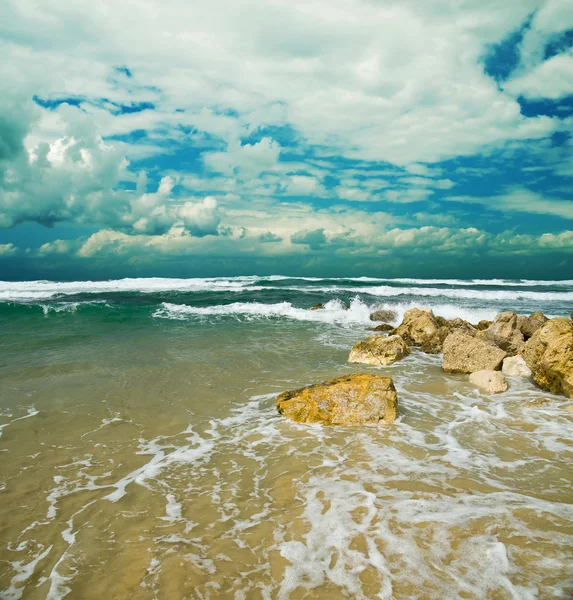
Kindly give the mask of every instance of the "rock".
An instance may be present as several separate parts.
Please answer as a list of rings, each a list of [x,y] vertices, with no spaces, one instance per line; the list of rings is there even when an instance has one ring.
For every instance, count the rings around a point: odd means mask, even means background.
[[[317,303],[311,307],[311,310],[317,310],[324,309],[324,305],[321,303]]]
[[[442,367],[444,371],[451,373],[471,373],[482,370],[498,370],[501,366],[503,360],[508,354],[488,341],[479,339],[457,329],[446,337],[443,346],[443,360]]]
[[[398,315],[395,311],[382,309],[381,310],[377,310],[371,313],[370,318],[373,321],[380,321],[386,323],[390,321],[393,321],[397,319]]]
[[[351,351],[348,359],[350,363],[359,363],[378,366],[389,365],[409,354],[411,351],[401,336],[397,335],[387,336],[373,335],[362,341],[358,342]]]
[[[544,398],[542,399],[538,399],[530,401],[524,405],[526,406],[524,407],[531,408],[541,408],[543,407],[550,402],[548,398]]]
[[[446,321],[446,326],[451,332],[455,330],[461,330],[471,335],[475,335],[477,331],[476,327],[475,327],[467,321],[466,321],[458,317],[451,320]]]
[[[505,378],[501,372],[492,370],[482,370],[471,373],[469,377],[469,381],[488,394],[495,394],[505,392],[508,388],[508,386]]]
[[[573,320],[573,310],[570,315],[571,320]]]
[[[573,413],[573,404],[570,404],[565,406],[565,411],[571,413]]]
[[[306,423],[320,423],[324,425],[357,425],[385,423],[391,423],[396,419],[398,411],[398,398],[392,379],[372,374],[354,374],[341,377],[325,382],[280,394],[276,400],[277,411],[291,420]]]
[[[497,315],[493,323],[484,333],[485,339],[490,341],[509,354],[514,355],[520,351],[524,343],[524,338],[518,326],[518,319],[515,313],[508,311]]]
[[[371,331],[380,332],[384,332],[393,331],[394,329],[395,328],[391,325],[386,323],[384,323],[372,328],[368,329]]]
[[[440,327],[444,327],[447,326],[448,322],[448,320],[443,317],[439,316],[435,316],[435,319],[438,324]]]
[[[522,356],[517,355],[517,356],[508,357],[503,360],[502,373],[507,376],[514,376],[531,377],[532,373]]]
[[[573,323],[568,319],[563,317],[549,320],[526,342],[521,353],[527,365],[531,369],[533,380],[542,388],[557,394],[561,393],[568,397],[573,399]]]
[[[525,341],[526,340],[530,339],[536,331],[544,325],[548,320],[546,316],[540,311],[532,313],[529,317],[518,317],[518,322],[519,328],[524,337]]]
[[[483,331],[487,329],[492,325],[492,321],[486,320],[480,320],[476,327],[479,331]]]
[[[401,336],[408,345],[419,346],[426,344],[435,345],[432,341],[433,337],[440,331],[440,327],[431,311],[414,308],[405,312],[402,323],[396,328],[395,333]]]

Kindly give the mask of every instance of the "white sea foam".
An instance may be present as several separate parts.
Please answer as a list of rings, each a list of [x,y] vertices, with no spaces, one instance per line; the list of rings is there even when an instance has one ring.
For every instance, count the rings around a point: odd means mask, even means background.
[[[191,317],[220,316],[234,316],[246,319],[263,318],[284,318],[302,321],[309,321],[322,323],[355,324],[371,324],[370,317],[370,308],[359,299],[355,298],[348,309],[343,302],[337,299],[331,300],[325,304],[323,309],[313,310],[294,307],[290,302],[267,304],[258,302],[236,303],[203,307],[165,303],[152,315],[155,317],[173,319],[185,319]]]

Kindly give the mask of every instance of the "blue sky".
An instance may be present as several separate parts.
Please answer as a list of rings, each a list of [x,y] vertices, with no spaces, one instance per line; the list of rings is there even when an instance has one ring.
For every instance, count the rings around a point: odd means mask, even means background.
[[[17,0],[4,2],[0,8],[3,94],[0,103],[0,279],[76,279],[133,276],[190,276],[268,274],[570,278],[573,266],[573,3],[563,0],[527,0],[505,3],[483,0],[366,0],[292,1],[150,0],[136,3]]]

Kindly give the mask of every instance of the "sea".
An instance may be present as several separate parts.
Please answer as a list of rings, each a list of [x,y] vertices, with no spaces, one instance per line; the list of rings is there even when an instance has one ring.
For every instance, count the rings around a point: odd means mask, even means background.
[[[430,307],[436,315],[477,322],[509,309],[523,315],[540,310],[548,316],[569,316],[573,307],[573,281],[254,277],[56,282],[52,281],[0,282],[0,599],[40,599],[202,599],[463,599],[520,600],[573,598],[573,415],[570,400],[544,392],[525,378],[509,378],[509,391],[495,396],[482,395],[464,376],[443,373],[440,356],[416,352],[389,367],[370,367],[346,362],[353,344],[370,334],[372,310],[382,308],[396,311],[395,325],[410,307]],[[291,423],[276,412],[277,393],[353,372],[372,372],[392,377],[398,392],[400,417],[393,425],[345,428]]]

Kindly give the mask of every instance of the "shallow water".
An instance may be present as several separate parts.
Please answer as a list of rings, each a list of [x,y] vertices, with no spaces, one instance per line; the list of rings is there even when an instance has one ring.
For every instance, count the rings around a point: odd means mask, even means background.
[[[571,401],[542,392],[525,379],[510,379],[510,392],[494,397],[482,396],[463,377],[443,374],[439,357],[415,353],[395,365],[375,369],[345,363],[353,342],[366,336],[370,307],[428,305],[428,290],[443,289],[434,309],[483,319],[505,308],[565,315],[573,297],[573,282],[446,282],[237,278],[229,280],[137,280],[88,284],[0,283],[2,340],[0,375],[0,599],[33,598],[317,598],[531,599],[572,597],[573,498],[572,493],[573,415],[564,409]],[[398,388],[401,417],[391,427],[329,428],[292,424],[275,413],[274,396],[283,390],[358,370],[390,374]],[[374,286],[403,290],[383,297],[354,290]],[[325,311],[307,311],[314,302],[330,302]],[[549,398],[541,408],[527,407],[528,401]]]

